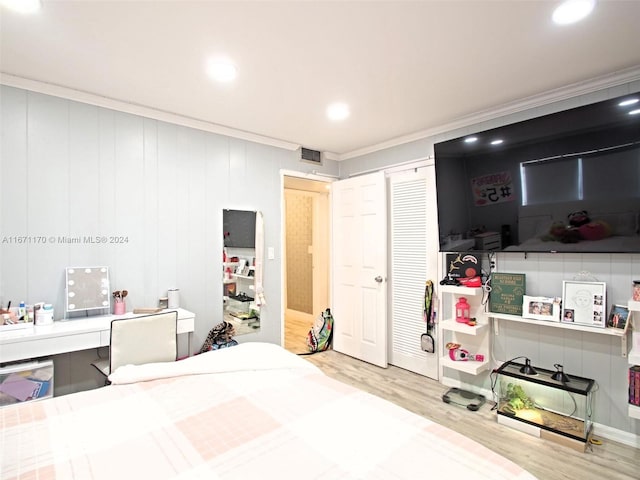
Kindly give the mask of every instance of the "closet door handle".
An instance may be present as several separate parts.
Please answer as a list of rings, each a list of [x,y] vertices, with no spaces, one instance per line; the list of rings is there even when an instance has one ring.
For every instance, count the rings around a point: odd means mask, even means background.
[[[375,277],[374,279],[377,283],[381,283],[383,282],[383,278],[380,276]]]

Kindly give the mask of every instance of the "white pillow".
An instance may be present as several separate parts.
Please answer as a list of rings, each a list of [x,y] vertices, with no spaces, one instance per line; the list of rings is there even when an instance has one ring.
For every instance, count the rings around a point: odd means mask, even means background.
[[[518,233],[519,231],[519,241],[522,242],[535,237],[540,237],[547,234],[553,222],[551,215],[535,215],[537,216],[523,217],[519,219]]]

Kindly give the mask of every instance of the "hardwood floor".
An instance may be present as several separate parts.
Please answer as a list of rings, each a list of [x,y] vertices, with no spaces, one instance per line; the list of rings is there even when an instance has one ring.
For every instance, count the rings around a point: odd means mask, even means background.
[[[288,311],[286,315],[285,324],[285,341],[284,348],[294,353],[300,353],[309,352],[306,343],[307,335],[313,323],[313,319],[309,316],[300,315],[293,312]]]
[[[520,465],[541,480],[597,479],[618,480],[640,480],[640,450],[601,438],[603,444],[590,446],[587,452],[583,453],[550,441],[531,436],[497,423],[495,413],[488,402],[476,413],[442,401],[441,396],[448,388],[435,381],[394,366],[383,369],[328,349],[328,351],[302,357],[319,367],[329,376],[395,403],[415,413],[446,426],[475,440]],[[289,341],[299,340],[299,333]]]

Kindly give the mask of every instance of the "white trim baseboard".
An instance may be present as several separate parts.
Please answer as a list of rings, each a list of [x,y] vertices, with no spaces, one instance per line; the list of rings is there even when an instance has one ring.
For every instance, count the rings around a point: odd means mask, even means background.
[[[596,437],[600,437],[633,447],[640,449],[640,436],[633,433],[620,430],[604,425],[594,423],[594,434]]]

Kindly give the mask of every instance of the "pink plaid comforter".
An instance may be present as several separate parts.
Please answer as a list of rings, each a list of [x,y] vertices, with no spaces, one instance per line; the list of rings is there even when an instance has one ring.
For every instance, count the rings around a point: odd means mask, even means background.
[[[200,355],[174,364],[165,372],[160,364],[149,370],[133,367],[132,375],[119,380],[122,384],[0,409],[0,476],[3,480],[24,479],[206,479],[415,479],[419,478],[534,479],[522,468],[468,438],[386,401],[331,379],[307,362],[274,345],[262,344],[242,344],[236,347]],[[149,376],[158,377],[147,381],[135,381]]]

